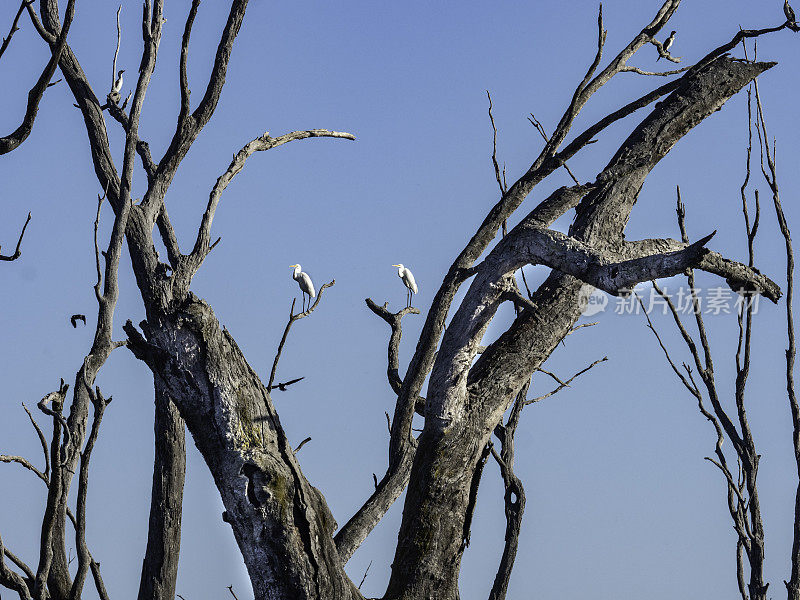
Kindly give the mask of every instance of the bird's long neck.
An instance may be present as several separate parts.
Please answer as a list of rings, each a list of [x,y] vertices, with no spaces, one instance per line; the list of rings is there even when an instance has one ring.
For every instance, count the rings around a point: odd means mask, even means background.
[[[299,278],[301,271],[300,265],[294,268],[293,278],[295,279],[295,280]]]

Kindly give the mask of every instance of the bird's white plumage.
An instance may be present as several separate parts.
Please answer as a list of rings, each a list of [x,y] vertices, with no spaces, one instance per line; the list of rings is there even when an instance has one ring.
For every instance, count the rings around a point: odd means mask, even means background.
[[[406,287],[414,293],[418,293],[418,287],[416,283],[413,275],[411,271],[401,263],[402,264],[392,265],[393,266],[398,267],[398,275],[401,279]]]
[[[674,42],[676,34],[676,31],[672,31],[670,35],[667,39],[664,44],[664,48],[665,50],[669,50]]]
[[[300,263],[299,264],[289,266],[294,268],[293,279],[298,282],[298,284],[302,292],[306,294],[311,298],[315,297],[315,289],[312,281],[310,277],[307,273],[302,272]]]
[[[672,31],[667,39],[663,42],[663,48],[664,52],[668,52],[674,42],[676,34],[676,31]],[[662,57],[660,54],[656,61],[658,62]]]
[[[112,92],[116,93],[120,93],[123,85],[123,78],[122,74],[125,70],[120,70],[118,73],[117,78],[114,82],[112,88]]]

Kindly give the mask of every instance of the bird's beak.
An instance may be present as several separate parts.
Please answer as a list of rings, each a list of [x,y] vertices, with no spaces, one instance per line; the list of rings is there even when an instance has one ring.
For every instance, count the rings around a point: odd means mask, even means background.
[[[296,263],[295,265],[290,265],[289,268],[295,268],[297,267]]]
[[[399,269],[399,265],[396,264],[391,266],[395,267],[398,267]]]

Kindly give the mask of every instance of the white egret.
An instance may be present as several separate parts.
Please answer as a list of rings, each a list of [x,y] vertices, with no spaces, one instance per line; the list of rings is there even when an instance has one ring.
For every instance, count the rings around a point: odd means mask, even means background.
[[[391,265],[398,268],[398,276],[400,277],[407,289],[407,308],[411,306],[411,302],[412,296],[418,292],[418,287],[411,271],[401,263],[402,264]]]
[[[300,263],[294,265],[290,265],[290,268],[294,268],[293,279],[298,282],[298,284],[303,294],[303,311],[305,311],[305,296],[309,295],[309,306],[310,308],[311,299],[316,295],[314,286],[310,277],[307,273],[302,272]]]
[[[124,69],[118,71],[117,77],[113,84],[112,89],[112,93],[120,94],[123,84],[123,78],[122,74],[124,71]]]
[[[674,42],[676,34],[676,31],[673,30],[663,44],[663,49],[666,54],[671,47]],[[662,57],[660,54],[656,61],[658,62]]]

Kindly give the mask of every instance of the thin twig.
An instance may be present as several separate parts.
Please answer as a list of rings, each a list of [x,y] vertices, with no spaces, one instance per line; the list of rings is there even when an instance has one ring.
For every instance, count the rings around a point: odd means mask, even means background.
[[[585,327],[591,327],[595,326],[599,323],[597,322],[591,322],[589,323],[585,323],[577,325],[570,329],[570,331],[566,335],[570,335]]]
[[[541,123],[535,116],[533,113],[530,113],[528,120],[540,134],[547,145],[550,141],[550,139]],[[566,162],[562,165],[576,185],[581,185],[577,179],[570,169]]]
[[[637,67],[630,66],[626,66],[620,70],[623,72],[631,72],[642,75],[647,76],[659,76],[663,77],[670,76],[682,73],[686,71],[692,67],[685,67],[680,69],[668,71],[660,72],[645,71]]]
[[[117,42],[113,60],[112,71],[111,84],[109,89],[112,89],[115,83],[117,75],[117,60],[120,46],[121,42],[121,35],[120,14],[122,6],[120,5],[116,13]]]
[[[295,131],[273,138],[267,131],[261,136],[250,141],[234,155],[228,167],[215,183],[209,196],[208,202],[199,227],[194,246],[190,254],[180,264],[175,276],[179,281],[181,286],[187,286],[210,251],[211,229],[216,210],[219,204],[223,192],[234,178],[244,167],[248,158],[257,152],[267,151],[291,142],[311,138],[335,138],[351,140],[355,140],[355,136],[349,133],[319,129],[313,130]]]
[[[779,227],[785,244],[787,289],[786,298],[786,322],[788,346],[785,352],[786,372],[786,387],[793,424],[793,443],[798,475],[800,479],[800,406],[797,399],[794,378],[794,367],[796,356],[796,344],[793,311],[794,255],[789,227],[781,204],[775,155],[775,141],[770,151],[768,132],[757,81],[754,84],[757,112],[757,122],[761,151],[761,167],[762,173],[772,193],[773,203]],[[785,581],[790,600],[796,600],[800,595],[800,482],[798,482],[795,504],[795,511],[793,529],[793,542],[791,554],[791,575],[789,581]],[[766,157],[766,169],[764,163]]]
[[[2,45],[0,45],[0,58],[4,54],[14,34],[19,30],[18,23],[22,13],[25,9],[28,4],[32,2],[32,0],[23,0],[21,3],[19,8],[12,23],[11,29],[7,37],[3,38]]]
[[[14,252],[12,255],[6,256],[0,254],[0,260],[5,261],[13,261],[19,258],[21,255],[20,247],[27,227],[31,219],[31,213],[29,212],[27,216],[26,220],[23,226]]]
[[[95,254],[96,280],[94,287],[95,296],[98,302],[102,302],[102,290],[101,286],[102,282],[102,271],[100,259],[100,252],[98,240],[98,234],[100,217],[102,205],[104,200],[107,196],[107,188],[102,196],[98,195],[98,199],[96,215],[93,231],[94,233],[93,237]]]
[[[50,470],[49,447],[45,436],[42,430],[23,401],[22,405],[29,418],[30,421],[36,432],[41,444],[45,462],[45,469],[44,473],[47,479],[49,478]]]
[[[20,456],[0,454],[0,463],[16,463],[32,472],[40,479],[46,483],[50,483],[47,476],[36,468],[30,461],[25,458]]]
[[[497,159],[497,130],[492,111],[493,105],[490,92],[487,89],[487,95],[489,103],[488,113],[493,133],[493,137],[492,140],[493,144],[492,161],[496,178],[500,191],[501,195],[505,195],[507,191],[503,175],[505,168],[501,171]]]
[[[368,573],[373,561],[370,561],[361,580],[358,586],[359,591],[360,590],[368,574]]]
[[[335,279],[330,282],[323,285],[320,289],[315,302],[310,308],[303,312],[295,314],[294,309],[296,302],[296,297],[292,302],[290,309],[289,319],[286,326],[280,342],[278,348],[273,364],[267,388],[267,392],[272,391],[279,361],[289,332],[294,322],[310,315],[317,307],[322,297],[324,290],[335,284]]]
[[[311,437],[307,437],[299,443],[299,444],[293,451],[295,454],[300,451],[301,448],[307,443],[313,440],[312,439]]]
[[[583,369],[574,374],[574,375],[564,382],[561,382],[559,386],[546,394],[532,399],[526,399],[524,404],[527,405],[541,401],[554,395],[566,387],[569,387],[569,384],[578,377],[590,370],[597,365],[608,360],[607,356],[595,361]],[[545,373],[551,376],[558,381],[556,377],[550,373],[546,372]]]

